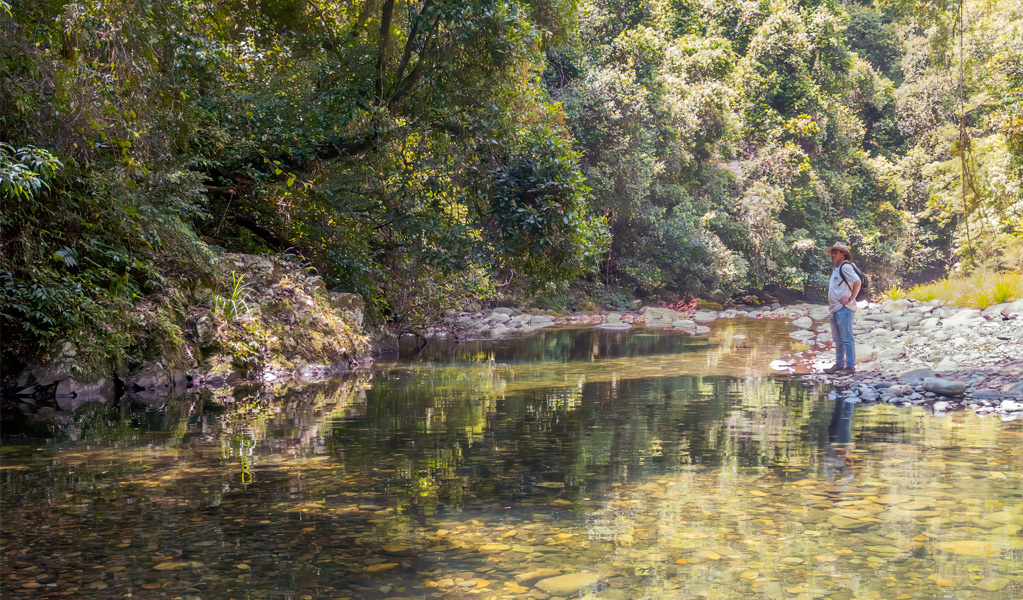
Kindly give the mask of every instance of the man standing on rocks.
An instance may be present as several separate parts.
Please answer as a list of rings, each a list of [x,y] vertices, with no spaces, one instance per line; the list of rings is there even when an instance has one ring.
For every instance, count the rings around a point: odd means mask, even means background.
[[[862,282],[850,262],[851,256],[846,244],[840,242],[824,250],[830,255],[835,267],[830,277],[828,296],[831,329],[836,355],[836,362],[832,367],[824,369],[824,373],[846,375],[855,372],[855,349],[853,335],[853,318],[857,307],[856,301]]]

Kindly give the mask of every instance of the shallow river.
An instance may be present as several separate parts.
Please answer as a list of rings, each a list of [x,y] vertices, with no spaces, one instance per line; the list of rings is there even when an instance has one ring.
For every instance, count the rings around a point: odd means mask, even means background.
[[[587,329],[547,330],[516,340],[429,347],[412,359],[379,364],[372,371],[304,387],[244,388],[172,399],[161,409],[132,409],[128,401],[82,407],[43,437],[5,429],[0,468],[2,598],[354,599],[595,597],[600,598],[878,598],[1023,598],[1023,424],[959,413],[937,418],[919,409],[837,404],[824,389],[772,377],[766,364],[797,351],[783,322],[716,322],[709,337],[647,332],[610,333]]]

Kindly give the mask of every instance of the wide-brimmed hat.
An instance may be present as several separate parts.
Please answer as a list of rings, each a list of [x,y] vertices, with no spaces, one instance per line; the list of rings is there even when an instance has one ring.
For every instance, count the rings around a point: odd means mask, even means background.
[[[851,253],[845,243],[839,242],[824,249],[825,253],[830,254],[832,250],[837,249],[843,251],[847,256],[850,260],[852,258]]]

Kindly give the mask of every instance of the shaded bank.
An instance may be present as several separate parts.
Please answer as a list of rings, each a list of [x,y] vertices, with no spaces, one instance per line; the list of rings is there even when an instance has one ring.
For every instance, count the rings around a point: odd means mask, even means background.
[[[290,378],[319,378],[348,369],[369,355],[369,344],[364,331],[363,299],[358,295],[328,292],[323,280],[297,261],[257,255],[225,254],[218,256],[218,268],[232,274],[231,282],[201,277],[179,279],[171,283],[166,310],[154,305],[136,319],[150,324],[140,331],[122,331],[126,346],[137,348],[138,353],[125,359],[79,354],[75,339],[68,339],[56,355],[43,355],[12,373],[4,373],[4,396],[72,408],[86,402],[125,396],[151,403],[198,388],[234,385],[247,381],[273,381]]]

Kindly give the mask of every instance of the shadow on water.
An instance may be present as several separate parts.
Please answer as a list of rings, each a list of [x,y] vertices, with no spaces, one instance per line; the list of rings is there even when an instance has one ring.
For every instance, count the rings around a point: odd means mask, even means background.
[[[827,390],[767,376],[767,362],[795,350],[782,323],[719,323],[706,338],[646,332],[610,333],[587,329],[546,330],[524,339],[431,346],[415,357],[344,378],[293,388],[248,388],[174,398],[161,410],[133,410],[125,404],[82,407],[43,438],[8,437],[3,447],[0,498],[4,515],[1,593],[6,597],[147,597],[330,598],[516,597],[539,590],[526,574],[541,568],[594,576],[601,593],[633,598],[748,597],[932,597],[953,584],[981,598],[1021,589],[1017,570],[1020,511],[1020,427],[961,414],[942,420],[884,406],[857,406],[827,399]],[[970,538],[966,551],[985,554],[984,564],[952,543]]]

